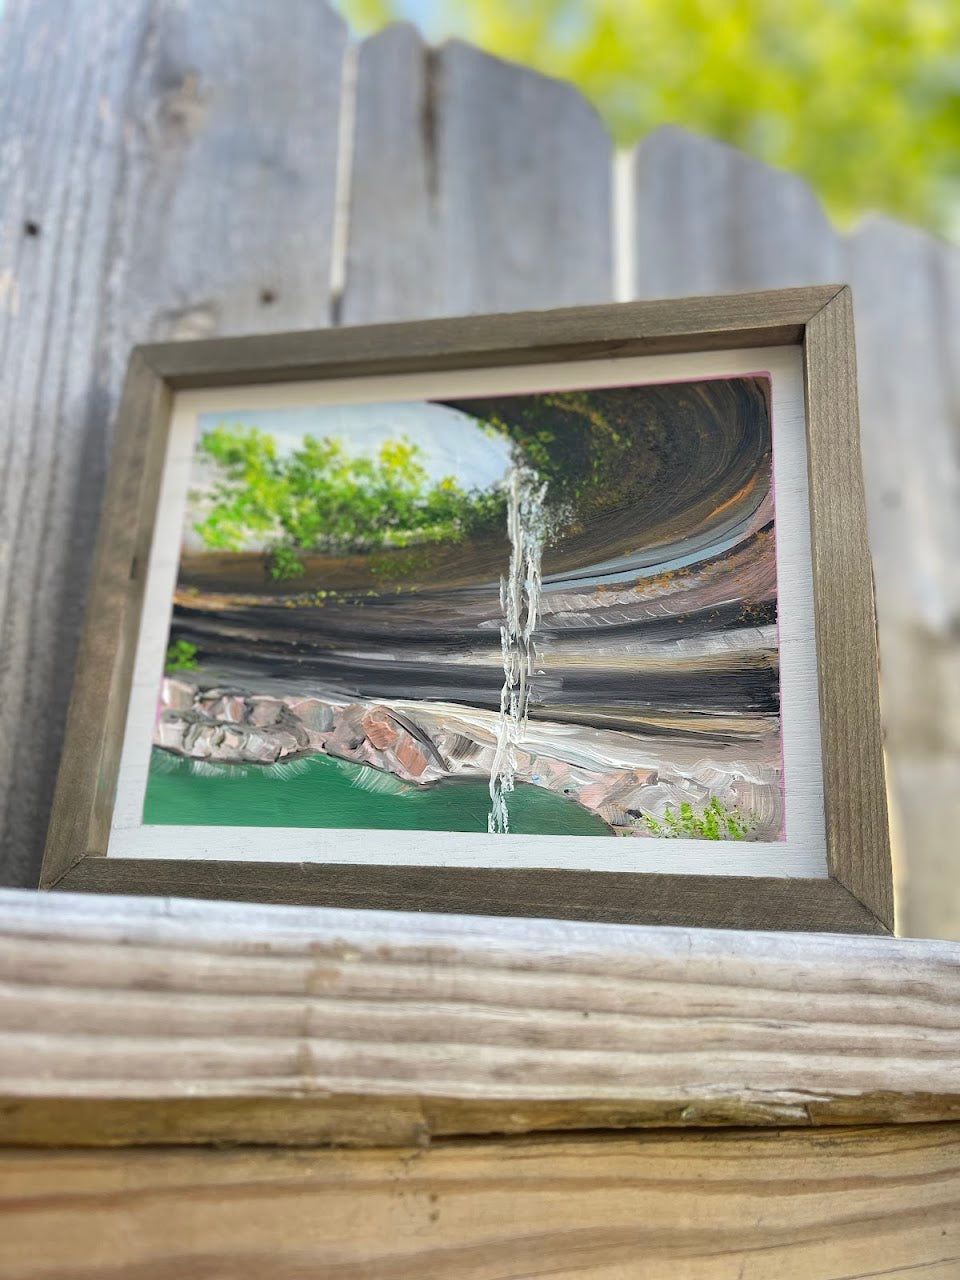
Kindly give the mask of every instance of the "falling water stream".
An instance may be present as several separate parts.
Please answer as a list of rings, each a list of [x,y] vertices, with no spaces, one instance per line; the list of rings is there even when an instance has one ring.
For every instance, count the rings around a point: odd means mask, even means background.
[[[501,638],[504,678],[501,692],[498,740],[489,783],[491,805],[488,821],[488,832],[506,835],[509,831],[508,796],[514,790],[518,747],[525,735],[532,679],[536,658],[534,635],[539,613],[541,592],[541,563],[545,529],[544,504],[547,486],[533,470],[516,461],[507,475],[507,525],[511,549],[508,574],[501,578],[501,604],[503,612]]]

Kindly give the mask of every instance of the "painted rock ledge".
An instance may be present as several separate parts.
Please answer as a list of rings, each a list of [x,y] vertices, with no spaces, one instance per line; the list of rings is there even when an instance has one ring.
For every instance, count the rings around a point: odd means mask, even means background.
[[[452,778],[488,779],[495,765],[499,720],[496,712],[446,703],[391,701],[351,701],[295,695],[280,697],[251,694],[229,688],[205,688],[169,677],[164,680],[153,741],[158,748],[195,761],[263,766],[317,753],[378,769],[416,786],[435,785]],[[674,835],[670,820],[687,804],[699,815],[715,804],[717,812],[735,814],[748,839],[775,839],[781,825],[781,795],[776,770],[762,761],[744,763],[743,749],[737,749],[735,766],[724,764],[722,747],[705,756],[702,748],[669,742],[671,765],[664,768],[664,739],[580,726],[531,721],[517,755],[516,780],[561,793],[602,818],[617,835]]]

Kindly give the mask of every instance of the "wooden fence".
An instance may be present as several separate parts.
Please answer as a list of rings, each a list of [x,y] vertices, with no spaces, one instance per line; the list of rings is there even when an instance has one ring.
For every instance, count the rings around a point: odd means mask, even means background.
[[[722,145],[670,128],[658,129],[626,156],[616,156],[601,121],[576,90],[455,42],[430,50],[409,27],[394,27],[356,46],[339,16],[315,0],[7,0],[0,28],[0,378],[3,431],[0,516],[0,878],[13,885],[36,884],[110,444],[111,421],[129,347],[146,339],[223,334],[842,281],[852,283],[856,300],[865,473],[877,588],[888,759],[898,834],[901,932],[960,938],[960,533],[960,251],[914,229],[876,217],[841,235],[803,182]]]

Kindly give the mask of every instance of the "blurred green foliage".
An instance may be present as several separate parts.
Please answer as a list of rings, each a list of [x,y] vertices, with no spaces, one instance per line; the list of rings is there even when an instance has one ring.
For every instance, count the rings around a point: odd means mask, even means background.
[[[194,527],[208,549],[238,550],[252,537],[268,547],[267,568],[276,581],[303,575],[302,551],[347,552],[459,540],[465,533],[502,526],[506,501],[500,490],[463,490],[451,476],[432,483],[421,462],[422,450],[404,438],[386,440],[375,457],[349,455],[337,440],[305,436],[298,449],[280,455],[271,436],[259,430],[222,424],[201,438],[198,451],[216,465],[219,474],[206,515]]]
[[[957,231],[960,196],[960,0],[722,0],[437,0],[428,8],[411,0],[343,0],[342,7],[359,30],[371,30],[394,18],[428,16],[427,33],[433,40],[456,34],[492,52],[576,83],[597,107],[620,143],[631,143],[658,125],[670,122],[698,130],[806,177],[841,223],[869,210],[881,210],[944,232]]]

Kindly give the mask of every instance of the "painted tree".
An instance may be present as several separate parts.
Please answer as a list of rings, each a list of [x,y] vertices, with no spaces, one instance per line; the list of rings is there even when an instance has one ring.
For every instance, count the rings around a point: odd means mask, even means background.
[[[497,489],[466,491],[449,476],[431,482],[418,446],[403,438],[386,440],[374,456],[349,454],[337,439],[307,437],[290,453],[279,452],[272,436],[256,429],[222,424],[202,437],[197,452],[215,465],[216,479],[210,496],[196,495],[207,509],[193,527],[209,549],[238,550],[253,541],[266,546],[268,572],[277,580],[297,578],[304,572],[302,553],[316,551],[343,553],[459,540],[467,533],[502,525],[505,498]]]

